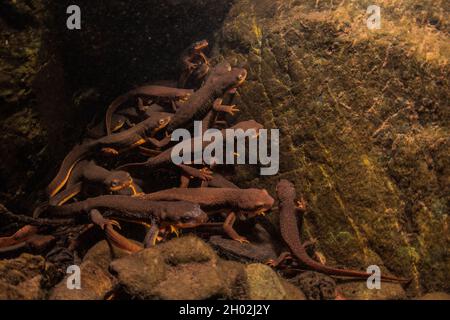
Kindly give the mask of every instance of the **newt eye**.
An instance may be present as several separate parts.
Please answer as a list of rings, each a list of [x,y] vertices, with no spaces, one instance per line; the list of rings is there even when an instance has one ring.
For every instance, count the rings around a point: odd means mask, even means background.
[[[180,219],[182,223],[185,223],[190,221],[190,218],[185,216]]]
[[[165,119],[160,119],[159,122],[160,125],[165,123]]]
[[[113,187],[117,187],[119,184],[119,182],[115,180],[111,182],[111,186]]]
[[[238,81],[239,80],[241,80],[245,77],[241,74],[237,76]]]

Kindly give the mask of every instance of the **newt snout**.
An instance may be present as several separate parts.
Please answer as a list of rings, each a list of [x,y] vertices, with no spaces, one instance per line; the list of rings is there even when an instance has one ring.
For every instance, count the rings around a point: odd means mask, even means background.
[[[246,69],[240,68],[232,68],[229,72],[228,74],[222,75],[223,79],[221,80],[226,84],[224,89],[224,93],[226,92],[232,94],[236,93],[238,87],[240,87],[245,81],[247,77],[248,73]]]
[[[201,51],[205,49],[209,46],[209,44],[207,40],[202,40],[195,42],[193,45],[193,50],[197,51],[197,52]]]
[[[164,221],[163,225],[169,225],[174,226],[177,228],[193,228],[198,226],[207,222],[209,216],[202,210],[198,204],[193,204],[189,206],[186,206],[186,202],[175,202],[169,210],[165,210],[161,213],[161,217]]]
[[[266,211],[270,210],[273,206],[275,201],[269,194],[266,189],[248,189],[250,192],[242,196],[240,200],[241,207],[239,212],[251,218],[260,215],[264,215]]]
[[[151,136],[153,136],[157,134],[160,131],[166,127],[170,122],[172,118],[171,116],[161,118],[158,122],[158,126],[152,130]]]
[[[108,176],[104,183],[108,187],[110,192],[116,192],[124,189],[129,187],[133,184],[133,180],[131,176],[128,172],[122,171],[113,171],[110,176]]]

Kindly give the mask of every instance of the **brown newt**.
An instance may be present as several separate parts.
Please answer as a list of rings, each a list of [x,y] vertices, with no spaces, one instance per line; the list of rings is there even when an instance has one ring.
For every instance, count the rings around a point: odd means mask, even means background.
[[[170,121],[172,115],[167,113],[155,113],[151,117],[131,128],[127,130],[92,141],[88,141],[74,147],[64,159],[56,176],[50,183],[47,188],[47,193],[51,198],[58,193],[64,186],[67,182],[73,169],[76,164],[90,154],[103,150],[114,154],[140,146],[148,142],[158,145],[158,141],[152,137],[162,129],[165,128]]]
[[[181,88],[184,88],[191,75],[193,75],[196,71],[197,73],[195,77],[198,81],[207,74],[209,69],[209,64],[208,60],[203,51],[209,46],[208,40],[202,40],[194,43],[184,50],[183,51],[180,57],[180,61],[179,63],[181,71],[181,75],[178,82],[178,86]]]
[[[328,275],[362,278],[366,279],[372,275],[369,273],[360,271],[330,267],[317,262],[311,258],[305,250],[305,246],[301,243],[300,232],[298,226],[298,213],[303,214],[305,207],[304,203],[300,203],[300,206],[295,204],[296,193],[294,185],[287,180],[283,179],[277,184],[277,194],[279,201],[279,214],[281,234],[284,240],[292,252],[299,260],[302,263],[315,271],[324,273]],[[389,276],[383,276],[382,274],[381,279],[384,280],[400,282],[407,282],[410,280]]]
[[[181,99],[185,99],[193,94],[193,90],[188,89],[184,89],[154,85],[149,85],[136,88],[120,96],[114,100],[108,108],[106,112],[105,121],[107,135],[110,135],[112,132],[112,117],[116,110],[123,104],[130,99],[134,97],[147,96],[165,97],[165,98],[177,100]]]
[[[151,201],[138,196],[134,197],[115,195],[104,195],[61,206],[49,206],[46,211],[51,217],[76,217],[85,214],[89,214],[91,210],[95,209],[108,211],[107,216],[120,219],[150,223],[157,223],[160,225],[172,225],[178,228],[192,228],[207,221],[207,215],[198,204],[186,201]]]
[[[175,166],[172,160],[172,153],[175,146],[164,151],[158,155],[154,157],[150,158],[145,162],[139,163],[132,163],[123,165],[117,168],[117,170],[126,170],[143,168],[148,169],[153,169],[165,166]],[[179,164],[181,165],[177,165],[180,169],[184,171],[186,175],[201,179],[202,180],[210,180],[212,177],[212,173],[208,170],[200,170],[183,164]],[[244,131],[251,130],[255,130],[255,134],[257,135],[259,130],[263,128],[263,126],[257,122],[253,120],[249,120],[247,121],[243,121],[236,124],[230,129],[236,130],[240,129]],[[189,141],[181,142],[182,143],[191,144],[191,149],[193,153],[194,149],[194,138]],[[211,141],[203,141],[202,146],[202,150],[212,143]],[[226,129],[221,131],[224,143],[226,142]]]
[[[211,213],[210,210],[231,210],[223,224],[223,229],[231,238],[240,242],[248,242],[245,238],[241,236],[232,228],[236,218],[235,210],[239,214],[250,218],[263,214],[273,206],[274,200],[265,189],[246,189],[224,188],[173,188],[149,194],[139,195],[136,197],[154,201],[186,201],[198,203],[202,209],[207,210]]]
[[[139,185],[135,183],[133,179],[129,173],[125,171],[111,171],[97,165],[94,161],[81,160],[74,168],[67,182],[66,189],[57,194],[49,200],[49,205],[62,205],[86,189],[91,186],[101,186],[102,188],[101,192],[105,192],[110,194],[125,195],[135,195],[142,192],[142,190]]]
[[[247,76],[247,71],[242,68],[231,68],[228,62],[223,62],[214,68],[207,78],[203,86],[184,101],[177,104],[178,108],[170,123],[167,127],[167,130],[170,134],[174,129],[190,126],[194,120],[201,120],[213,109],[217,111],[225,112],[233,114],[239,110],[232,106],[222,105],[222,98],[226,92],[234,92],[245,80]]]

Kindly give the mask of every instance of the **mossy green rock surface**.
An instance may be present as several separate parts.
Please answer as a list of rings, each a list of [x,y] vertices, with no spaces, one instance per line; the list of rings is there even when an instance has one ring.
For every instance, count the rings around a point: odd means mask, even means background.
[[[364,270],[374,263],[394,275],[413,278],[410,291],[450,290],[450,258],[448,254],[450,235],[448,231],[450,190],[449,85],[449,26],[444,21],[440,6],[428,3],[427,15],[437,17],[441,30],[427,31],[427,17],[417,21],[415,11],[422,1],[413,1],[414,6],[396,6],[395,2],[384,5],[383,28],[374,32],[366,29],[365,12],[369,3],[356,1],[340,3],[318,2],[251,0],[236,0],[217,38],[214,54],[217,60],[227,59],[233,64],[248,68],[249,76],[235,101],[241,111],[241,119],[254,119],[270,128],[280,129],[280,175],[261,177],[258,171],[243,167],[237,171],[236,182],[245,187],[264,187],[272,190],[280,178],[289,178],[307,199],[309,208],[302,235],[319,238],[319,250],[327,259],[328,264]],[[409,36],[421,33],[421,38]],[[399,15],[412,18],[398,19]]]

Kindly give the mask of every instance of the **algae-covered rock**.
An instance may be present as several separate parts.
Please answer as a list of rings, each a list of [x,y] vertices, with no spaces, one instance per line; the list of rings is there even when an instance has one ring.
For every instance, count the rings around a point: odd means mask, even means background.
[[[243,268],[240,264],[232,265],[219,259],[211,247],[197,237],[191,235],[171,240],[162,244],[116,260],[111,263],[110,268],[117,277],[120,284],[128,295],[141,299],[153,299],[178,300],[187,299],[194,300],[236,296],[238,291],[237,287],[239,280],[243,278]]]
[[[42,63],[39,59],[39,55],[43,42],[44,19],[43,0],[35,0],[27,2],[6,0],[2,2],[0,22],[0,112],[2,116],[0,120],[0,154],[2,154],[2,160],[0,164],[0,200],[6,204],[18,207],[27,207],[31,203],[26,203],[30,193],[34,192],[35,185],[43,178],[42,168],[46,166],[41,152],[45,146],[46,140],[46,131],[39,118],[39,114],[35,108],[35,93],[33,89],[33,81]]]
[[[80,266],[81,285],[81,289],[69,289],[67,285],[67,277],[62,280],[51,292],[49,296],[49,300],[100,300],[104,299],[107,293],[111,292],[115,284],[115,280],[108,270],[108,267],[112,259],[110,249],[108,243],[105,241],[100,241],[87,252]]]
[[[168,270],[166,279],[158,284],[152,291],[153,291],[155,295],[162,299],[177,300],[197,300],[214,298],[222,295],[225,286],[217,269],[210,264],[192,263],[187,263]]]
[[[0,279],[9,283],[13,285],[17,285],[40,274],[44,270],[45,266],[45,259],[41,256],[36,256],[24,253],[17,258],[5,260],[0,260]]]
[[[108,268],[110,263],[113,259],[112,255],[113,253],[107,241],[106,240],[102,240],[96,244],[91,248],[88,251],[84,256],[83,258],[83,262],[90,261],[94,262],[101,267],[106,268]]]
[[[6,260],[0,260],[0,300],[7,300],[14,299],[27,300],[42,299],[44,296],[44,291],[41,287],[41,274],[45,268],[45,262],[44,258],[40,256],[36,256],[24,253],[17,258]]]
[[[268,266],[261,264],[251,264],[246,267],[247,279],[247,295],[248,299],[253,300],[303,300],[306,299],[299,289],[295,290],[294,288],[284,281]]]
[[[69,289],[67,283],[67,278],[60,282],[52,291],[49,297],[50,300],[100,300],[104,299],[105,295],[112,290],[113,284],[113,278],[104,268],[92,261],[87,261],[80,264],[81,289]]]
[[[157,249],[152,248],[150,249],[146,249],[125,257],[113,261],[110,265],[111,272],[116,276],[120,284],[129,295],[137,297],[141,299],[148,299],[154,297],[153,291],[155,286],[166,278],[166,266],[163,258]]]
[[[200,263],[212,260],[216,260],[217,258],[216,254],[213,249],[209,246],[203,241],[196,237],[192,236],[184,236],[186,237],[177,238],[167,243],[164,243],[158,246],[158,249],[163,257],[166,263],[173,265],[183,264],[189,262],[196,262]]]
[[[236,167],[235,182],[244,187],[264,187],[273,191],[278,179],[285,178],[292,180],[308,202],[309,212],[306,216],[303,232],[306,238],[319,237],[318,248],[327,259],[327,264],[362,270],[373,264],[398,276],[411,277],[413,281],[409,288],[412,294],[425,290],[450,290],[450,263],[448,251],[450,239],[447,227],[449,220],[449,130],[450,116],[448,104],[450,96],[448,54],[450,50],[446,23],[443,29],[430,31],[425,20],[417,20],[413,6],[397,8],[395,2],[384,4],[383,15],[383,28],[378,31],[368,31],[365,22],[366,4],[353,1],[337,4],[323,2],[311,3],[296,1],[236,0],[217,36],[213,52],[217,60],[225,59],[249,70],[249,75],[234,101],[242,111],[239,119],[255,119],[266,127],[280,129],[280,175],[262,176],[246,167]],[[441,7],[427,4],[429,17],[441,15]],[[395,12],[402,12],[401,22]],[[418,39],[411,34],[422,34]]]
[[[406,295],[405,291],[400,284],[396,283],[392,283],[382,282],[380,289],[368,289],[366,281],[352,282],[341,284],[337,286],[337,291],[341,293],[345,299],[354,300],[401,300],[406,299]]]
[[[336,284],[334,280],[326,275],[315,272],[308,271],[301,274],[293,281],[299,287],[309,300],[334,300],[336,297]]]
[[[143,299],[184,300],[219,299],[286,299],[301,300],[305,297],[300,290],[280,277],[268,266],[257,264],[247,266],[238,262],[223,260],[219,258],[208,244],[194,236],[187,236],[168,241],[162,244],[116,260],[111,263],[110,268],[118,280],[119,284],[127,294],[134,298]]]
[[[430,292],[416,299],[419,300],[450,300],[450,294],[443,292]]]

